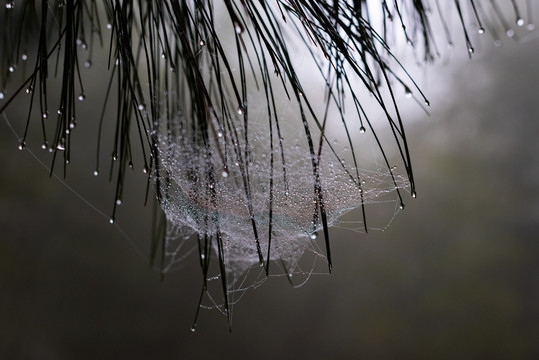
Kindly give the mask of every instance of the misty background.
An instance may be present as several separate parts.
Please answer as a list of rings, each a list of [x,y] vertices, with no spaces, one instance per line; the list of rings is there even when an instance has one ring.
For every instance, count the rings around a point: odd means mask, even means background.
[[[334,268],[332,275],[313,275],[306,285],[293,289],[283,277],[270,278],[262,287],[248,292],[234,308],[231,334],[225,317],[216,311],[201,311],[196,332],[190,332],[202,280],[195,260],[186,261],[184,268],[170,274],[161,283],[159,273],[149,267],[151,210],[143,207],[145,187],[144,178],[128,180],[128,190],[118,216],[118,227],[109,225],[108,219],[83,201],[56,178],[48,178],[48,171],[26,151],[17,151],[18,141],[2,118],[0,130],[0,357],[28,359],[163,358],[278,359],[448,359],[452,358],[539,359],[539,291],[539,39],[520,44],[506,39],[500,49],[485,43],[472,60],[441,61],[427,72],[424,87],[432,104],[430,118],[415,110],[404,114],[419,198],[409,201],[386,231],[362,234],[333,228],[332,244]],[[81,130],[78,137],[88,151],[75,151],[66,182],[105,215],[111,212],[114,187],[104,176],[92,177],[95,148],[93,137]],[[23,99],[8,110],[8,119],[20,128],[27,117]],[[95,128],[95,103],[88,100],[82,109],[89,119],[78,118],[80,126]],[[39,142],[29,142],[30,149],[39,154]]]

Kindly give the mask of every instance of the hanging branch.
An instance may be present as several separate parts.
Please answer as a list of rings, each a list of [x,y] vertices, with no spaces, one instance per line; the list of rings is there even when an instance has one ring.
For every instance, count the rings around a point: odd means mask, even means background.
[[[273,252],[277,182],[281,182],[287,197],[290,188],[286,155],[276,95],[283,92],[291,103],[297,104],[297,113],[308,149],[311,174],[312,219],[310,232],[324,231],[327,265],[332,268],[326,186],[321,177],[322,154],[329,151],[360,194],[364,230],[368,230],[362,174],[352,139],[353,129],[372,133],[394,184],[402,209],[404,201],[386,150],[365,109],[365,101],[373,101],[385,115],[394,146],[401,158],[409,182],[411,197],[417,197],[411,157],[403,119],[395,93],[398,86],[428,106],[429,102],[392,52],[388,38],[401,36],[429,62],[439,55],[432,21],[440,21],[445,39],[452,46],[454,38],[443,12],[451,10],[457,12],[468,55],[473,56],[472,31],[489,32],[499,41],[496,28],[502,28],[509,38],[517,36],[496,0],[483,3],[467,0],[433,3],[422,0],[380,1],[352,0],[343,1],[267,0],[218,1],[186,0],[129,1],[113,0],[32,0],[28,1],[8,1],[0,14],[0,115],[23,92],[30,94],[28,115],[18,149],[26,148],[30,127],[41,127],[43,149],[51,153],[51,175],[61,161],[65,178],[75,144],[71,135],[76,127],[77,102],[86,100],[81,69],[93,67],[94,52],[101,47],[108,52],[108,72],[101,75],[105,100],[96,131],[97,151],[94,175],[99,175],[103,125],[108,122],[115,126],[109,176],[117,184],[110,222],[115,220],[118,206],[122,201],[127,170],[140,166],[148,178],[148,189],[153,183],[157,203],[164,209],[173,199],[174,184],[173,171],[180,171],[189,179],[194,221],[197,225],[198,248],[204,283],[201,299],[206,291],[212,248],[216,250],[223,290],[224,310],[230,320],[225,243],[220,221],[217,187],[221,178],[228,178],[235,167],[239,175],[236,186],[240,189],[257,257],[268,276]],[[261,220],[253,198],[255,192],[252,142],[253,122],[249,102],[253,88],[264,95],[270,145],[267,216]],[[293,61],[294,55],[300,43],[312,57],[314,71],[325,86],[324,111],[320,115]],[[353,166],[347,166],[338,150],[326,136],[329,108],[337,109],[353,159]],[[151,261],[157,258],[161,246],[161,261],[167,256],[166,232],[168,217],[155,211]],[[178,137],[189,150],[185,168],[172,171],[165,166],[171,160],[160,149],[173,147]],[[502,0],[513,9],[516,26],[533,30],[531,1],[526,1],[525,17],[515,0]],[[53,104],[48,95],[52,81],[58,81],[60,88],[57,103]],[[116,116],[106,116],[106,105],[116,91]],[[345,95],[352,99],[353,113],[345,112]],[[366,100],[360,93],[366,91],[372,96]],[[268,228],[267,240],[263,238],[262,229]],[[380,24],[375,24],[376,14],[381,14]],[[39,104],[38,116],[34,110],[35,101]],[[351,119],[356,119],[359,126],[351,126]],[[283,258],[279,259],[288,274]]]

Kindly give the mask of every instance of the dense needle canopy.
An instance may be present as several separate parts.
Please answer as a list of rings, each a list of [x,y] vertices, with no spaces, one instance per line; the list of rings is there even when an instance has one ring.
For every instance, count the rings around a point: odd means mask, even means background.
[[[51,172],[61,166],[65,177],[74,146],[71,135],[77,124],[77,103],[85,100],[83,69],[91,69],[96,56],[107,51],[107,72],[99,75],[105,97],[94,134],[97,152],[94,175],[103,171],[100,159],[103,138],[112,139],[110,174],[117,184],[111,222],[122,199],[124,181],[131,168],[141,169],[148,177],[148,185],[154,192],[157,206],[152,243],[152,261],[160,259],[162,270],[167,271],[186,254],[185,239],[194,239],[204,279],[202,295],[206,292],[211,265],[216,264],[223,291],[222,310],[228,314],[228,293],[236,280],[231,280],[258,262],[269,275],[271,262],[276,262],[285,274],[293,273],[303,252],[314,244],[319,229],[324,235],[324,255],[330,270],[332,265],[328,229],[344,212],[359,206],[362,210],[361,228],[368,230],[366,206],[386,192],[396,192],[397,206],[404,207],[404,189],[417,196],[404,124],[395,93],[403,90],[425,108],[430,103],[394,55],[391,46],[402,38],[424,63],[434,60],[446,44],[453,45],[453,36],[463,37],[468,55],[474,52],[472,33],[488,33],[498,43],[502,34],[515,38],[515,26],[533,30],[531,1],[499,0],[301,1],[276,0],[208,1],[34,0],[30,1],[7,1],[0,15],[0,115],[20,93],[29,93],[29,110],[19,147],[23,151],[29,141],[39,141],[51,157]],[[365,133],[373,139],[386,169],[375,174],[362,170],[355,133]],[[373,104],[382,112],[392,141],[383,141],[378,135],[369,112]],[[337,144],[328,135],[329,116],[338,116],[344,139]],[[308,54],[311,77],[307,80],[295,59],[298,53]],[[387,155],[388,147],[400,156],[402,175],[397,174]],[[456,14],[459,26],[458,35],[450,32],[454,24],[447,22],[448,14]],[[102,135],[103,123],[112,122],[116,130],[112,136]],[[30,127],[41,128],[42,139],[28,139]],[[51,81],[59,90],[58,103],[50,100]],[[312,78],[318,78],[319,91],[312,92]],[[106,116],[107,107],[115,106],[115,116]],[[508,19],[505,7],[511,8],[514,20]]]

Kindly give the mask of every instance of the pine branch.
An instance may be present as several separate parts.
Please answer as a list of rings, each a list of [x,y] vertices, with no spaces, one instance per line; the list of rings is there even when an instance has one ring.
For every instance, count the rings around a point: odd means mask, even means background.
[[[454,44],[444,12],[456,11],[469,57],[474,52],[472,32],[489,33],[498,44],[500,28],[508,37],[516,37],[515,31],[505,17],[498,1],[455,0],[444,4],[438,0],[368,1],[364,0],[332,1],[279,0],[273,1],[221,1],[181,0],[133,1],[33,0],[29,1],[8,1],[0,16],[0,115],[23,92],[30,94],[28,116],[19,149],[25,149],[31,126],[41,127],[43,149],[51,153],[51,175],[56,166],[62,166],[65,177],[73,146],[71,135],[77,124],[77,103],[86,99],[81,68],[92,68],[95,53],[108,50],[108,72],[99,75],[106,96],[97,131],[95,176],[101,172],[100,157],[103,123],[108,122],[115,124],[109,176],[115,180],[116,190],[111,222],[116,219],[117,205],[121,203],[127,171],[140,163],[154,189],[158,204],[165,210],[175,199],[175,171],[188,180],[190,197],[199,205],[190,205],[196,229],[205,291],[212,249],[216,248],[224,298],[224,310],[230,317],[227,283],[227,260],[220,219],[218,185],[222,178],[234,178],[241,192],[257,258],[268,274],[274,250],[278,182],[288,197],[290,179],[277,96],[284,91],[290,103],[297,104],[297,116],[301,121],[311,169],[312,228],[307,233],[322,229],[325,238],[326,256],[330,271],[332,265],[328,230],[331,222],[321,164],[324,153],[329,152],[360,194],[364,229],[367,230],[365,189],[351,133],[368,131],[374,137],[398,195],[401,209],[404,204],[399,183],[387,156],[388,151],[381,141],[365,108],[366,101],[373,101],[385,115],[394,146],[401,158],[414,198],[416,190],[411,158],[402,114],[395,94],[400,88],[428,106],[429,102],[392,52],[390,38],[402,37],[419,52],[425,64],[439,56],[438,41]],[[262,94],[269,132],[267,216],[260,220],[255,197],[252,133],[254,125],[250,104],[253,90]],[[325,86],[324,111],[320,110],[293,60],[300,45],[312,56],[313,72]],[[326,135],[329,108],[335,108],[345,130],[347,141],[353,155],[353,165],[345,165],[343,156]],[[167,258],[167,216],[155,214],[152,260]],[[517,27],[534,28],[530,0],[522,7],[514,0],[502,0],[503,5],[511,5]],[[170,153],[178,153],[189,158],[182,169],[170,169]],[[52,104],[48,96],[51,81],[60,83],[59,102]],[[116,117],[105,116],[109,98],[116,91]],[[353,103],[353,116],[345,110],[345,94]],[[434,22],[439,23],[445,41],[434,31]],[[366,90],[372,97],[365,100],[362,95]],[[31,74],[23,79],[19,72]]]

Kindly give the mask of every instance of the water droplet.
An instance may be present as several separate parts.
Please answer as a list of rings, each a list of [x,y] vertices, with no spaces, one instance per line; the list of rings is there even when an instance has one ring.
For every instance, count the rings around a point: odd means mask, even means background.
[[[405,204],[403,203],[401,203],[399,207],[402,211],[405,207]]]
[[[468,51],[470,54],[474,53],[474,48],[470,46],[468,49]]]
[[[425,100],[425,104],[426,106],[430,106],[430,101],[426,99]]]
[[[109,220],[109,223],[112,224],[113,224],[115,220],[112,216]]]
[[[31,94],[33,92],[33,88],[34,87],[30,86],[25,90],[27,94]]]
[[[190,332],[195,332],[196,330],[196,325],[193,325],[190,330],[192,331]]]
[[[72,122],[70,122],[69,127],[70,129],[74,129],[76,127],[76,123],[75,119],[72,119]]]
[[[516,21],[516,24],[519,26],[523,26],[525,23],[524,19],[519,17]]]
[[[411,194],[411,197],[415,199],[417,196],[416,192],[414,190]]]
[[[41,149],[43,150],[47,150],[49,146],[47,141],[46,141],[41,145]]]
[[[139,112],[140,111],[144,111],[145,107],[144,104],[139,104],[138,107]]]
[[[219,138],[223,137],[223,133],[219,131],[217,134],[217,135]]]
[[[58,109],[57,111],[58,115],[62,115],[62,109]]]
[[[161,55],[162,60],[163,59],[166,59],[166,55],[164,51]]]
[[[235,30],[237,34],[242,34],[243,30],[243,27],[238,23],[236,23],[235,26]]]
[[[81,44],[81,46],[83,49],[87,49],[88,46],[86,42],[83,40]]]
[[[130,169],[133,169],[134,166],[132,161],[129,161],[128,166]]]
[[[514,30],[512,29],[507,29],[506,33],[507,37],[512,38],[515,34]]]
[[[4,99],[5,95],[4,92],[0,92],[0,100]]]
[[[26,143],[25,141],[21,141],[18,147],[18,149],[22,151],[23,150],[26,148]]]
[[[147,174],[149,171],[148,167],[146,166],[144,166],[143,171],[144,174]]]
[[[244,114],[243,113],[243,107],[241,106],[239,106],[237,110],[237,113],[240,115]]]
[[[531,23],[527,25],[527,30],[532,31],[535,29],[535,25],[532,23]]]
[[[10,1],[6,2],[5,8],[8,9],[14,9],[15,5],[15,2],[13,1]]]
[[[23,52],[22,56],[21,54],[21,58],[23,61],[27,61],[28,57],[27,53],[25,52]]]
[[[223,170],[222,175],[223,178],[227,178],[229,175],[229,174],[228,170],[224,169],[226,170]]]
[[[84,101],[86,99],[86,95],[83,93],[82,93],[78,96],[78,100],[80,101]]]
[[[109,23],[106,25],[107,29],[110,29],[108,30],[112,29],[112,24]]]
[[[112,160],[115,161],[119,158],[118,157],[116,153],[113,153],[112,156]]]
[[[313,233],[310,235],[310,239],[315,240],[316,240],[318,236],[317,233]]]
[[[206,44],[207,43],[203,40],[200,40],[199,45],[201,46],[205,46]]]
[[[92,62],[90,60],[86,60],[88,61],[85,61],[84,65],[86,68],[90,68],[92,66]]]
[[[405,87],[405,95],[407,98],[411,98],[412,96],[412,92],[409,87]]]
[[[359,130],[360,133],[365,133],[366,131],[366,130],[364,126],[361,126]]]
[[[45,111],[42,115],[43,120],[44,119],[47,119],[49,115],[48,112],[49,111]]]
[[[118,206],[122,204],[122,200],[121,199],[117,199],[116,201],[116,205],[118,205]]]
[[[482,27],[481,26],[478,30],[479,35],[480,34],[484,34],[485,33],[485,29]]]
[[[8,67],[9,72],[13,73],[15,71],[16,67],[16,65],[14,64],[10,66],[9,65],[9,69]]]
[[[58,143],[56,147],[58,149],[56,150],[63,151],[65,150],[65,144],[63,139],[62,141]]]
[[[99,175],[99,171],[98,170],[94,170],[93,174],[94,176],[98,176]]]

